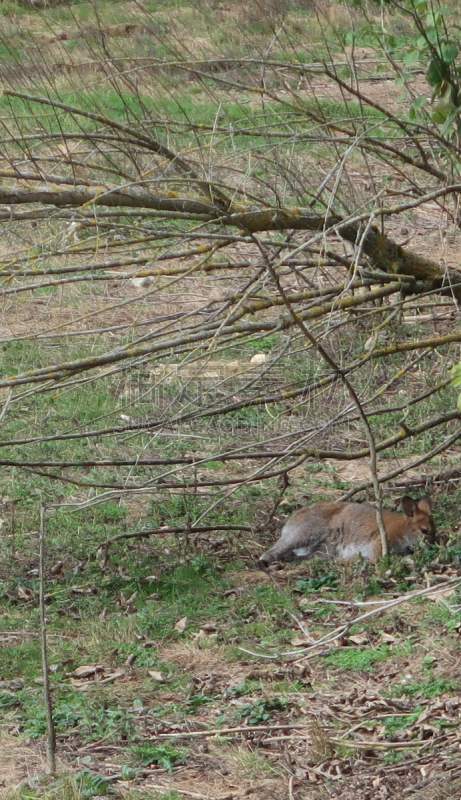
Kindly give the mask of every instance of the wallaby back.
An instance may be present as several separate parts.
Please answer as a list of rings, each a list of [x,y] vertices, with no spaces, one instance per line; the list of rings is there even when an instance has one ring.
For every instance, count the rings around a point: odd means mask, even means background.
[[[375,560],[382,555],[381,537],[378,526],[376,509],[368,504],[337,502],[321,502],[300,510],[294,514],[287,520],[275,545],[260,558],[260,562],[264,567],[275,561],[288,559],[294,556],[309,558],[314,554],[327,559],[336,558],[347,559],[359,554],[366,558]],[[387,535],[389,551],[403,553],[412,548],[422,539],[430,543],[435,542],[435,527],[433,519],[430,498],[426,495],[418,501],[406,495],[402,499],[403,514],[383,510],[383,520]]]

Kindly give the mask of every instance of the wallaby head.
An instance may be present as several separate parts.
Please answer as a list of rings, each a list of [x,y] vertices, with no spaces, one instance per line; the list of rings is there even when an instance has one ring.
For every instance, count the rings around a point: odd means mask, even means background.
[[[422,538],[432,545],[435,541],[436,527],[432,515],[432,507],[430,497],[426,495],[416,501],[409,496],[404,496],[401,501],[404,513],[410,522],[413,530],[420,533]]]
[[[335,558],[347,559],[359,554],[366,558],[377,559],[382,555],[381,539],[377,519],[376,509],[368,504],[334,502],[328,503],[316,503],[310,507],[299,510],[287,520],[275,545],[260,558],[261,565],[266,566],[275,561],[284,560],[294,556],[309,558],[314,554],[326,559]],[[383,510],[383,520],[387,535],[389,551],[403,554],[412,548],[421,540],[431,543],[435,542],[435,529],[430,499],[427,495],[416,501],[409,496],[403,496],[402,501],[403,514]]]

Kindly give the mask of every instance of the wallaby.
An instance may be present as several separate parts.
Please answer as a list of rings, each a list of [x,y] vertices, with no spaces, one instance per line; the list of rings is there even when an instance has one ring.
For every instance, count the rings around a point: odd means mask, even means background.
[[[326,559],[338,558],[347,559],[359,554],[366,558],[375,560],[382,555],[381,537],[378,526],[376,509],[368,504],[337,502],[318,502],[307,508],[300,509],[287,520],[275,545],[259,558],[261,565],[266,566],[275,561],[285,560],[295,556],[308,559],[315,554]],[[387,535],[389,552],[403,553],[415,546],[421,538],[430,543],[435,543],[435,525],[433,520],[430,497],[425,496],[418,501],[405,495],[402,499],[403,515],[383,509],[383,520]]]

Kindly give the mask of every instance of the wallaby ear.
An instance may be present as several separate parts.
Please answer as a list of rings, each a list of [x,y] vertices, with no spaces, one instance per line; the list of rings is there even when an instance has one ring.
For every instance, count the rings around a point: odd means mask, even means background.
[[[432,511],[431,501],[430,496],[426,495],[422,497],[421,497],[417,504],[418,509],[419,509],[428,515],[431,515]]]
[[[404,496],[402,499],[402,504],[403,510],[406,516],[410,518],[413,517],[417,509],[417,505],[414,499],[409,496]]]

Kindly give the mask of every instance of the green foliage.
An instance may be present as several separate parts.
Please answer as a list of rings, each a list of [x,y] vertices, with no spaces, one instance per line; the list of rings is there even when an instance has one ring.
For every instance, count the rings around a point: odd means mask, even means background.
[[[407,757],[405,751],[397,750],[394,749],[387,752],[385,756],[385,761],[390,764],[397,764],[403,762]]]
[[[386,6],[390,13],[397,12],[408,22],[408,30],[403,33],[398,33],[382,26],[371,17],[367,22],[356,29],[345,34],[345,44],[350,45],[355,43],[376,48],[384,47],[391,54],[403,55],[403,63],[406,73],[410,74],[416,65],[422,65],[426,70],[426,79],[432,90],[431,105],[431,119],[441,127],[441,133],[451,138],[461,132],[461,96],[460,92],[461,80],[461,66],[459,62],[460,44],[459,25],[453,22],[453,9],[448,6],[442,6],[438,0],[431,2],[424,0],[404,0],[400,3],[393,0],[375,0],[377,4]],[[416,119],[422,111],[427,112],[427,102],[425,97],[421,96],[414,99],[409,112],[410,119]],[[351,5],[357,7],[364,7],[364,0],[352,0]],[[398,80],[402,85],[405,81],[405,76]]]
[[[355,648],[339,649],[327,655],[326,660],[332,667],[355,671],[370,671],[373,665],[377,662],[382,661],[388,658],[390,654],[390,650],[388,646],[383,645],[375,649],[366,649],[360,650]]]
[[[378,577],[372,576],[366,583],[362,591],[358,595],[361,599],[369,596],[375,597],[381,595],[383,591],[382,586]]]
[[[189,714],[193,714],[200,710],[203,706],[213,702],[214,697],[205,695],[205,694],[199,692],[191,695],[185,702],[185,711]]]
[[[113,795],[116,793],[114,788],[112,785],[115,779],[112,777],[108,777],[86,769],[79,772],[76,777],[79,789],[83,798],[89,798],[102,796]]]
[[[120,732],[124,736],[131,737],[136,731],[136,717],[132,709],[121,707],[108,707],[104,698],[91,697],[67,693],[65,689],[61,697],[56,697],[53,710],[53,715],[57,733],[67,733],[71,731],[82,736],[87,740],[93,740]],[[21,713],[24,733],[31,738],[37,738],[43,736],[46,731],[46,715],[42,701],[41,692],[31,696],[30,690],[24,690],[17,695],[21,705]]]
[[[168,741],[164,744],[154,745],[146,743],[144,744],[133,746],[131,750],[133,761],[137,766],[146,767],[156,764],[171,773],[174,765],[185,763],[185,749],[179,750],[173,746]]]
[[[258,725],[273,721],[272,711],[282,711],[287,710],[288,700],[281,698],[272,698],[270,699],[262,699],[242,708],[239,713],[240,718],[242,719],[246,718],[249,725]]]
[[[338,589],[339,579],[338,575],[330,571],[327,575],[319,577],[313,577],[306,579],[303,578],[296,581],[295,587],[297,591],[306,594],[317,592],[319,589],[327,587],[334,591]]]
[[[14,646],[4,647],[0,648],[0,674],[3,679],[12,679],[20,675],[32,679],[39,676],[41,667],[40,645],[38,639],[33,639]]]
[[[396,716],[388,717],[383,720],[383,723],[386,729],[386,733],[391,736],[398,731],[411,727],[416,721],[422,708],[420,705],[414,709],[414,713],[404,716]]]
[[[414,49],[407,53],[404,59],[405,66],[410,67],[418,61],[427,66],[426,78],[432,90],[432,120],[441,126],[441,134],[446,135],[460,134],[461,130],[460,114],[461,110],[460,82],[461,78],[461,69],[457,62],[459,54],[458,26],[451,26],[448,17],[451,11],[435,3],[421,2],[414,0],[407,0],[406,7],[412,16],[420,35],[416,39]],[[414,116],[425,103],[419,97],[411,109]]]
[[[395,690],[395,694],[405,695],[411,697],[417,697],[434,698],[445,693],[451,694],[459,690],[458,683],[433,676],[421,682],[413,682],[402,685],[400,688]]]

